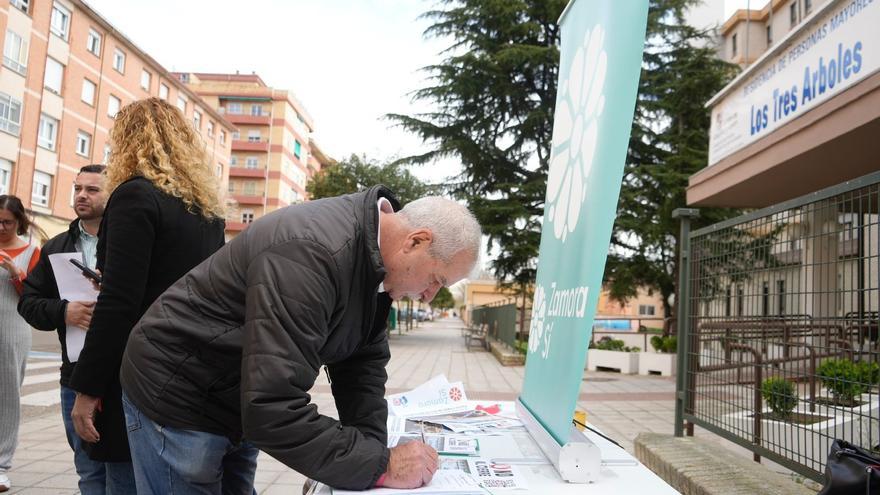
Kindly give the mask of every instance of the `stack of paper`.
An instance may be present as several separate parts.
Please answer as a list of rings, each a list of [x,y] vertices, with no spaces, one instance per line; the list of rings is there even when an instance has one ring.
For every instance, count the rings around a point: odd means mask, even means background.
[[[441,374],[408,392],[391,395],[386,398],[388,402],[390,414],[402,417],[418,415],[420,416],[442,414],[468,410],[467,399],[462,382],[451,383]]]

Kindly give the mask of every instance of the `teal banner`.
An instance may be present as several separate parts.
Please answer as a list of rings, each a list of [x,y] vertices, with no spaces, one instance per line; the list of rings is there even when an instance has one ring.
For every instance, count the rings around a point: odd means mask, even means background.
[[[642,58],[648,8],[648,0],[572,0],[561,17],[561,56],[550,164],[524,385],[521,400],[560,444],[567,443],[580,386],[616,210],[634,111]]]

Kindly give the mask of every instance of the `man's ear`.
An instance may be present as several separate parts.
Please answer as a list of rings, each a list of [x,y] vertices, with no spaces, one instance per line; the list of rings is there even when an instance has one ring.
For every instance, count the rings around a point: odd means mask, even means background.
[[[423,228],[412,231],[408,234],[403,248],[404,252],[408,252],[419,249],[424,249],[430,246],[430,245],[433,240],[433,235],[430,229]]]

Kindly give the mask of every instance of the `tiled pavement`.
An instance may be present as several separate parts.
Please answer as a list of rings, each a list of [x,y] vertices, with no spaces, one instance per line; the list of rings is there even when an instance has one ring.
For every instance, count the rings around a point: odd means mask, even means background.
[[[393,393],[412,388],[440,373],[444,373],[450,381],[463,381],[469,398],[477,400],[514,400],[520,391],[525,367],[502,367],[491,354],[478,350],[466,350],[460,335],[461,321],[448,319],[427,323],[403,335],[393,332],[391,336],[392,359],[388,366],[389,379],[386,392]],[[57,367],[51,365],[50,353],[35,353],[30,360],[23,396],[36,405],[24,405],[19,445],[10,474],[14,494],[76,494],[77,478],[73,467],[72,454],[66,442],[57,404]],[[602,372],[586,372],[577,407],[587,411],[589,421],[632,452],[633,440],[639,432],[672,433],[675,381],[669,378],[629,376]],[[304,477],[262,453],[258,461],[256,488],[260,494],[300,494]],[[311,392],[313,400],[323,414],[335,416],[336,410],[323,372]],[[751,453],[716,438],[698,429],[697,433],[751,458]],[[50,343],[36,349],[42,351],[52,351]]]

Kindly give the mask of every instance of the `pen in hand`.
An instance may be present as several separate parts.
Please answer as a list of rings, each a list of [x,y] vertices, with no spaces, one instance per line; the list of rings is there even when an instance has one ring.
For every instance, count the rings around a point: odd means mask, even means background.
[[[420,426],[421,441],[424,443],[426,443],[425,438],[424,427],[424,423],[419,422]]]

